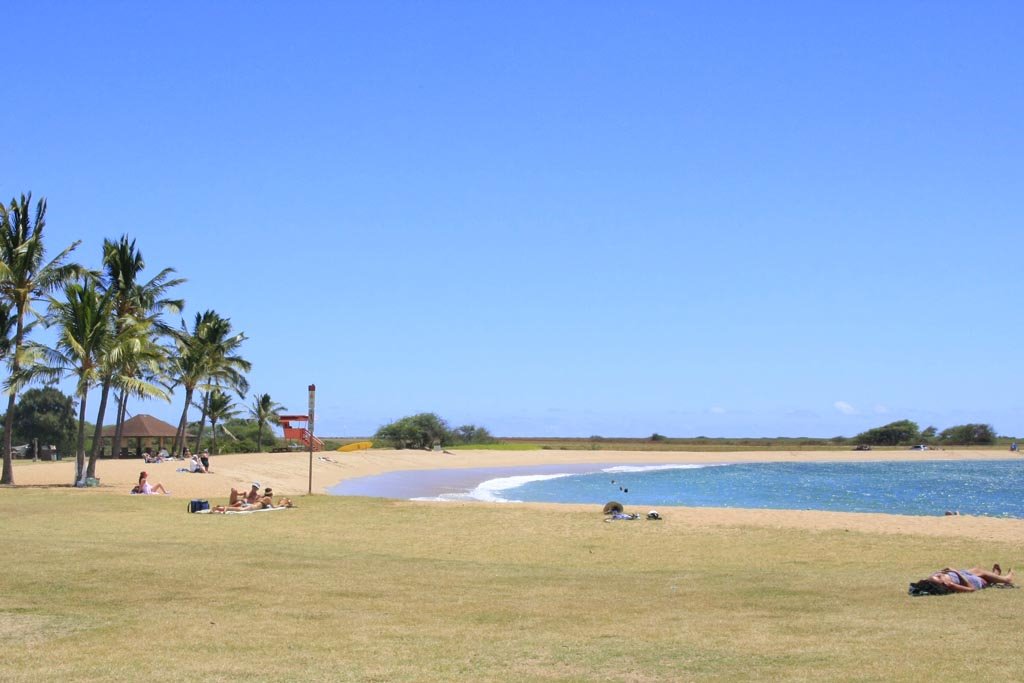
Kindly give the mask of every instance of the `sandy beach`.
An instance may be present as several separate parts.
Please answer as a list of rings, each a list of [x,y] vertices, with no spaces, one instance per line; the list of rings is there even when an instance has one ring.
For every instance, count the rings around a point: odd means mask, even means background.
[[[560,450],[515,451],[461,450],[451,454],[408,450],[372,450],[355,453],[326,452],[313,454],[313,493],[322,494],[341,481],[396,471],[565,464],[589,464],[853,461],[912,460],[1019,459],[1018,455],[1001,450],[952,450],[917,452],[904,450],[846,451],[798,451],[692,452]],[[173,497],[184,499],[199,497],[220,501],[227,498],[230,488],[246,488],[253,480],[272,487],[277,495],[295,496],[306,493],[309,482],[309,453],[264,453],[213,456],[210,474],[193,474],[177,471],[184,463],[177,461],[146,465],[139,460],[102,460],[96,467],[102,486],[81,492],[86,495],[127,495],[142,468],[149,472],[150,483],[163,483]],[[748,510],[713,508],[679,508],[669,517],[692,526],[751,525],[815,530],[838,529],[873,532],[957,536],[1024,542],[1024,520],[964,516],[954,517],[922,517],[876,514],[791,510]],[[15,475],[18,486],[67,486],[73,477],[74,460],[66,460],[55,463],[16,461]],[[590,506],[562,505],[558,508],[590,510]],[[485,503],[441,503],[445,505],[483,505]],[[552,504],[522,504],[548,507]],[[404,502],[408,505],[432,504]]]

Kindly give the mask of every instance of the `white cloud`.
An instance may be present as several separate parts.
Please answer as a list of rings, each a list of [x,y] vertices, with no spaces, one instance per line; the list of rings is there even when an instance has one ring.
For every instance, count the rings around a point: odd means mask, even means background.
[[[853,415],[857,414],[856,408],[850,404],[844,401],[836,401],[833,405],[836,410],[841,413],[845,415]]]
[[[712,406],[708,411],[713,414],[720,415],[725,414],[727,411],[723,407],[715,405],[717,406]]]
[[[886,414],[890,412],[889,408],[882,404],[877,404],[872,408],[876,414]]]

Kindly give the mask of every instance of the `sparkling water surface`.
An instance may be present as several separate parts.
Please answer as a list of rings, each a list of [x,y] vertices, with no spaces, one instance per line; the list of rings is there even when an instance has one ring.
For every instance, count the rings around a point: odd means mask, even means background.
[[[453,471],[448,485],[439,485],[437,477],[447,476],[441,471],[434,471],[430,486],[416,490],[415,482],[427,473],[403,473],[405,486],[400,496],[436,500],[478,500],[601,504],[614,499],[628,506],[652,507],[673,505],[707,507],[801,509],[917,515],[942,515],[948,510],[964,514],[1024,518],[1024,461],[966,461],[758,463],[650,465],[628,466],[586,465]],[[362,495],[395,496],[385,490],[372,491],[364,480]]]

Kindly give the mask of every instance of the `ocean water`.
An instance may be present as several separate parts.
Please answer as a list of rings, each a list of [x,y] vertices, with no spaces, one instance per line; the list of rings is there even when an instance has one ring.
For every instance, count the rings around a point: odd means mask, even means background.
[[[1024,461],[984,461],[748,463],[712,465],[689,464],[622,466],[592,465],[391,473],[391,480],[375,478],[348,487],[353,490],[336,489],[333,493],[439,500],[470,500],[602,504],[614,499],[628,506],[651,507],[674,505],[704,507],[802,509],[918,515],[942,515],[948,510],[973,515],[1024,518]]]

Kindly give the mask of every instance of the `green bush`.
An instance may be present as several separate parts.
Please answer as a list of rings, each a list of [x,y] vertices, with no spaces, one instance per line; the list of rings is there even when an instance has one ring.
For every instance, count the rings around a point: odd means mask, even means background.
[[[416,415],[405,417],[381,427],[374,436],[374,445],[402,449],[409,448],[430,449],[436,446],[444,447],[452,445],[486,445],[498,442],[486,428],[473,425],[464,425],[450,430],[446,421],[433,413],[421,413]]]
[[[430,449],[435,445],[443,447],[451,443],[451,434],[446,422],[434,413],[422,413],[412,416],[408,416],[379,428],[374,437],[374,444],[399,449],[413,448],[418,449]]]
[[[944,430],[939,434],[940,443],[951,445],[990,445],[996,443],[996,433],[992,426],[987,424],[965,424],[951,427]]]
[[[863,432],[853,439],[858,443],[883,446],[911,445],[920,441],[921,437],[919,427],[915,422],[908,420],[902,420]]]

